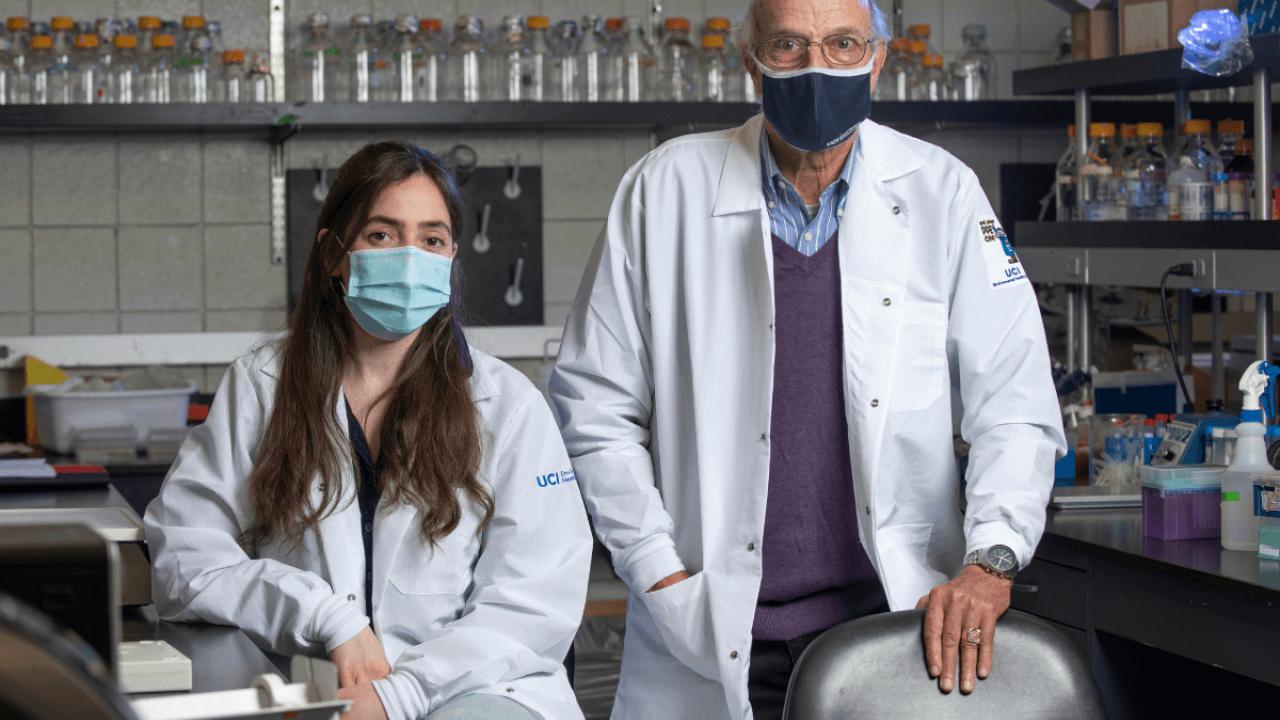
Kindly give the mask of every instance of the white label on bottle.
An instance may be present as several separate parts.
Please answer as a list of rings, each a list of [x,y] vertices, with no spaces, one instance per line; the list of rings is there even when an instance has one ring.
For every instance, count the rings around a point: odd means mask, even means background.
[[[1214,196],[1213,184],[1206,182],[1201,183],[1194,182],[1179,184],[1179,204],[1180,220],[1197,221],[1211,220]]]

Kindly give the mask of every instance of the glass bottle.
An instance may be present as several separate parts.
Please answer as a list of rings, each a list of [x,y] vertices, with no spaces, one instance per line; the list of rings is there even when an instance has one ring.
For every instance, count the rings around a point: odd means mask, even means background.
[[[161,32],[161,18],[154,16],[141,16],[138,20],[138,46],[140,55],[144,56],[148,55],[153,48],[152,38],[157,34]]]
[[[410,15],[401,15],[396,18],[395,29],[395,37],[391,45],[390,61],[395,79],[393,85],[394,94],[393,101],[410,102],[415,101],[415,67],[418,63],[416,56],[418,48],[414,34],[418,25],[418,17]]]
[[[726,88],[727,74],[724,45],[724,37],[716,34],[703,35],[701,43],[702,47],[702,54],[700,58],[699,82],[701,99],[712,102],[725,102],[727,94]]]
[[[1116,137],[1116,127],[1114,123],[1090,123],[1089,133],[1090,141],[1086,157],[1078,164],[1079,188],[1083,196],[1081,220],[1094,221],[1124,220],[1126,212],[1119,189],[1119,153],[1115,143]]]
[[[28,70],[28,60],[31,52],[30,47],[31,39],[29,22],[26,17],[16,16],[7,18],[5,27],[8,32],[9,57],[8,62],[12,79],[5,89],[5,102],[16,105],[31,104],[31,79]]]
[[[925,101],[938,101],[947,99],[948,91],[947,77],[943,69],[943,61],[941,55],[926,55],[923,60],[924,69],[915,86],[914,99]]]
[[[455,25],[455,36],[449,47],[446,68],[446,93],[449,100],[468,102],[478,102],[486,97],[483,78],[487,61],[487,49],[483,40],[484,26],[483,22],[479,17],[472,15],[462,15]]]
[[[58,16],[52,18],[50,25],[52,33],[52,52],[56,63],[67,66],[72,63],[72,57],[75,51],[74,44],[76,29],[73,19],[67,16]]]
[[[658,54],[656,99],[663,101],[677,102],[690,101],[697,99],[697,89],[695,78],[697,74],[698,52],[690,38],[690,25],[689,20],[680,16],[666,19],[665,26],[666,34],[661,43]]]
[[[251,53],[246,52],[246,74],[248,86],[248,102],[260,103],[275,102],[274,84],[274,77],[271,72],[270,53],[262,50]]]
[[[142,74],[137,47],[137,36],[129,33],[121,33],[116,35],[113,41],[114,51],[112,65],[107,73],[109,101],[118,104],[130,104],[142,102]]]
[[[1139,148],[1139,139],[1138,135],[1137,124],[1129,123],[1122,123],[1120,126],[1120,141],[1119,145],[1120,161],[1122,164],[1127,162]]]
[[[1219,140],[1216,149],[1220,162],[1220,166],[1212,177],[1214,192],[1214,220],[1231,220],[1232,216],[1230,204],[1228,167],[1234,157],[1237,144],[1244,134],[1244,122],[1239,120],[1226,119],[1218,121],[1217,128]]]
[[[723,36],[723,54],[725,71],[724,80],[725,89],[723,102],[742,102],[746,97],[745,84],[751,81],[744,66],[739,48],[735,46],[732,36],[732,24],[728,17],[710,17],[706,22],[706,29],[705,34]]]
[[[183,33],[176,64],[177,74],[175,78],[174,98],[175,102],[192,103],[206,103],[210,101],[211,70],[213,59],[211,55],[212,42],[207,30],[203,16],[195,15],[182,17]]]
[[[56,74],[60,71],[53,54],[53,41],[50,35],[32,35],[30,43],[31,52],[27,62],[31,99],[31,103],[39,105],[52,104],[56,102],[56,95],[51,84],[51,73]]]
[[[918,54],[921,60],[926,56],[940,54],[931,42],[931,25],[927,24],[914,24],[907,27],[907,38],[914,42],[921,42],[923,46]]]
[[[557,25],[558,30],[567,25],[573,33],[568,39],[568,48],[562,44],[553,51],[549,35],[550,22],[546,15],[529,16],[526,22],[528,54],[525,70],[525,99],[540,102],[545,100],[562,101],[575,101],[576,59],[573,50],[576,42],[576,25],[572,23]],[[567,39],[559,36],[561,44]]]
[[[172,103],[175,68],[175,37],[168,33],[154,33],[152,37],[152,50],[144,60],[144,90],[147,103]]]
[[[874,100],[905,101],[912,98],[912,89],[916,80],[915,68],[909,54],[910,41],[900,38],[890,41],[887,55],[875,89]]]
[[[927,45],[924,41],[918,40],[908,40],[908,58],[912,65],[917,79],[916,84],[918,83],[925,70],[925,59],[929,54],[927,51]]]
[[[0,36],[0,105],[7,105],[13,102],[12,98],[17,82],[17,76],[9,49],[10,40],[6,34]]]
[[[72,65],[73,79],[73,102],[80,104],[101,104],[107,102],[108,92],[108,85],[104,71],[99,62],[99,39],[97,35],[83,34],[76,37],[75,42],[76,53]]]
[[[246,72],[244,65],[245,59],[245,51],[236,49],[223,51],[222,57],[222,69],[219,87],[218,99],[222,102],[231,103],[250,102],[252,98],[249,90]]]
[[[118,19],[111,17],[97,18],[94,23],[94,33],[99,40],[98,63],[105,79],[109,78],[114,59],[115,52],[114,39],[122,31],[123,25]]]
[[[577,92],[577,100],[584,102],[601,102],[607,98],[607,71],[610,61],[608,44],[604,35],[600,30],[598,16],[588,15],[583,18],[581,29],[582,33],[577,54],[578,77],[576,82]]]
[[[962,33],[965,49],[954,65],[953,78],[956,99],[968,101],[990,100],[995,98],[996,67],[994,57],[986,47],[986,25],[972,24],[964,27]]]
[[[1057,162],[1055,174],[1055,197],[1056,221],[1074,221],[1079,219],[1077,206],[1078,168],[1076,145],[1076,128],[1074,124],[1068,127],[1069,144]]]
[[[1253,140],[1242,138],[1235,142],[1234,154],[1227,169],[1228,177],[1228,203],[1230,220],[1250,220],[1253,216],[1253,208],[1255,187],[1254,182],[1255,167],[1252,155],[1253,149]]]
[[[1138,221],[1162,221],[1168,219],[1168,203],[1166,186],[1168,159],[1163,146],[1163,127],[1161,123],[1142,122],[1134,127],[1136,140],[1135,148],[1126,160],[1122,162],[1125,185],[1126,219]]]
[[[217,58],[221,58],[226,50],[222,36],[221,22],[211,20],[206,22],[206,28],[210,41],[210,52],[212,57]]]
[[[652,49],[644,37],[640,18],[628,17],[625,22],[616,51],[612,57],[609,84],[612,91],[611,100],[623,102],[641,102],[650,98],[653,72],[656,65],[656,60]]]
[[[575,102],[580,100],[578,84],[581,67],[578,54],[581,38],[578,22],[571,20],[566,20],[558,23],[547,32],[545,45],[549,47],[550,57],[547,61],[545,96],[548,100],[559,102]],[[543,40],[532,32],[530,38],[531,51],[536,57],[542,54]]]
[[[329,34],[329,16],[325,13],[314,13],[309,15],[304,25],[305,36],[297,55],[297,76],[301,81],[293,84],[294,100],[305,102],[332,102],[345,100],[343,93],[342,50]]]
[[[437,102],[444,99],[443,86],[447,56],[445,44],[442,34],[442,21],[438,18],[425,18],[420,21],[417,39],[417,49],[415,54],[414,91],[416,99],[428,102]]]
[[[531,75],[532,60],[524,28],[518,16],[505,16],[503,20],[499,36],[490,51],[490,86],[491,98],[495,100],[514,102],[532,99],[527,83]]]
[[[1184,140],[1176,159],[1171,165],[1168,177],[1169,220],[1206,221],[1212,219],[1214,198],[1212,179],[1214,173],[1220,170],[1221,164],[1210,142],[1211,123],[1207,120],[1189,120],[1184,125]]]
[[[364,103],[373,101],[374,81],[372,74],[375,70],[371,37],[372,17],[367,14],[353,15],[350,21],[350,33],[344,54],[347,65],[347,75],[350,95],[349,101]]]

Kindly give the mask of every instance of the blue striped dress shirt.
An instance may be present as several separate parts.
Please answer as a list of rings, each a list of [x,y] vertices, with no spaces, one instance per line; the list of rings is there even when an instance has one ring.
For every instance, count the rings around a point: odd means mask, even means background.
[[[834,234],[842,217],[851,181],[856,147],[851,150],[838,179],[822,191],[818,210],[811,219],[799,192],[783,177],[769,147],[767,132],[762,130],[760,144],[763,189],[770,217],[772,233],[789,246],[806,256],[812,256],[820,250]]]

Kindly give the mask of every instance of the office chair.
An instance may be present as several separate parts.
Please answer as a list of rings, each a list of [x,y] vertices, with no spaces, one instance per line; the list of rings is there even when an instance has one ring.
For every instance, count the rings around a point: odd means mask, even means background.
[[[1044,621],[1011,609],[999,621],[992,674],[985,680],[979,680],[973,693],[965,697],[957,690],[945,695],[939,691],[937,681],[927,676],[921,638],[924,611],[914,610],[869,616],[834,627],[815,640],[800,657],[790,681],[784,715],[785,720],[878,720],[882,718],[944,720],[951,718],[1016,718],[1100,720],[1105,716],[1086,660],[1070,641]]]

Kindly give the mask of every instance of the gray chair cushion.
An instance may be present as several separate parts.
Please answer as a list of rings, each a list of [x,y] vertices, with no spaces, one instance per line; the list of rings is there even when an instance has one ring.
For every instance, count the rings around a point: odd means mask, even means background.
[[[834,627],[815,640],[800,657],[791,679],[784,718],[791,720],[927,719],[974,718],[1100,719],[1105,716],[1089,669],[1078,648],[1046,622],[1012,609],[1001,618],[996,635],[993,671],[988,679],[979,681],[972,695],[943,694],[927,673],[921,639],[923,611],[916,610],[870,616]]]

